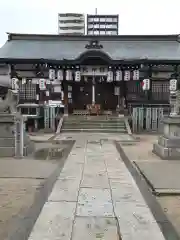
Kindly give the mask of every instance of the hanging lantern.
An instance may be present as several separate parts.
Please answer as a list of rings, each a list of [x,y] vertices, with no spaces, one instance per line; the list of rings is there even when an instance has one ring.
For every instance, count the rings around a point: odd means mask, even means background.
[[[36,100],[39,100],[39,94],[36,95]]]
[[[19,89],[19,83],[18,85],[19,80],[16,78],[12,78],[11,82],[12,88],[12,89],[17,90]]]
[[[79,82],[81,79],[81,72],[79,70],[75,72],[75,81]]]
[[[40,90],[45,90],[46,88],[46,80],[44,79],[39,79],[39,86]]]
[[[107,82],[112,82],[113,80],[113,72],[112,71],[108,71],[107,76]]]
[[[124,79],[125,81],[129,81],[130,79],[130,71],[125,71],[124,74]]]
[[[133,80],[139,80],[139,70],[134,70],[133,73]]]
[[[57,73],[57,78],[59,81],[63,81],[63,70],[58,70]]]
[[[55,69],[49,69],[49,78],[50,80],[54,80],[56,77],[55,73]]]
[[[70,70],[66,70],[66,79],[67,81],[71,81],[72,79],[72,71]]]
[[[116,78],[115,76],[116,81],[122,81],[122,71],[118,70],[116,72]]]

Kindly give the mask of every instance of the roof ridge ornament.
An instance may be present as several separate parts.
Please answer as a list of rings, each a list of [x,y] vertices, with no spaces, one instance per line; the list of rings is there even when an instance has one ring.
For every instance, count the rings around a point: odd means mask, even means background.
[[[103,47],[103,45],[98,43],[100,42],[97,40],[90,40],[88,44],[85,45],[85,48],[88,49],[102,49]]]

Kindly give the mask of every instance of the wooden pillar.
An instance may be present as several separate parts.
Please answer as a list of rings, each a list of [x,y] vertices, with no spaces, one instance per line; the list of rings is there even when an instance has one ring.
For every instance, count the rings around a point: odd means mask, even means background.
[[[147,77],[150,81],[150,88],[148,92],[147,93],[147,100],[150,101],[152,100],[152,66],[149,66],[147,74]]]
[[[125,103],[125,108],[127,108],[127,94],[126,85],[126,81],[124,79],[125,73],[123,69],[122,74],[122,96],[123,100],[122,98],[123,106],[124,109],[124,105]]]
[[[68,83],[66,79],[66,72],[64,69],[63,78],[63,85],[64,99],[64,114],[67,115],[68,115]]]

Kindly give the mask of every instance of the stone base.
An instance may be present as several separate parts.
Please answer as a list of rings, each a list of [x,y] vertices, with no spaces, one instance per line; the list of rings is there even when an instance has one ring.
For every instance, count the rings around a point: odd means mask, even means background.
[[[153,153],[154,153],[163,159],[171,160],[180,160],[180,117],[178,114],[177,116],[171,117],[170,116],[164,119],[163,120],[163,135],[158,138],[158,143],[154,144],[153,147]]]
[[[15,148],[13,147],[0,147],[0,157],[14,157],[15,155]]]
[[[154,153],[162,159],[167,160],[180,160],[180,148],[176,148],[166,147],[161,145],[157,143],[153,144],[153,153]]]
[[[165,147],[166,148],[180,148],[180,137],[172,137],[160,136],[158,139],[158,144]]]

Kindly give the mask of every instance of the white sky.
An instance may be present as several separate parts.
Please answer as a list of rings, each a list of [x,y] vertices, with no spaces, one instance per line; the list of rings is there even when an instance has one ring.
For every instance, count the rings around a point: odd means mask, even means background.
[[[7,39],[6,32],[29,33],[39,33],[56,34],[58,30],[57,25],[57,16],[58,12],[78,12],[88,14],[95,13],[96,6],[99,14],[119,14],[119,34],[171,34],[180,33],[180,0],[109,0],[111,1],[93,0],[86,1],[80,0],[0,0],[0,47],[4,44]]]

